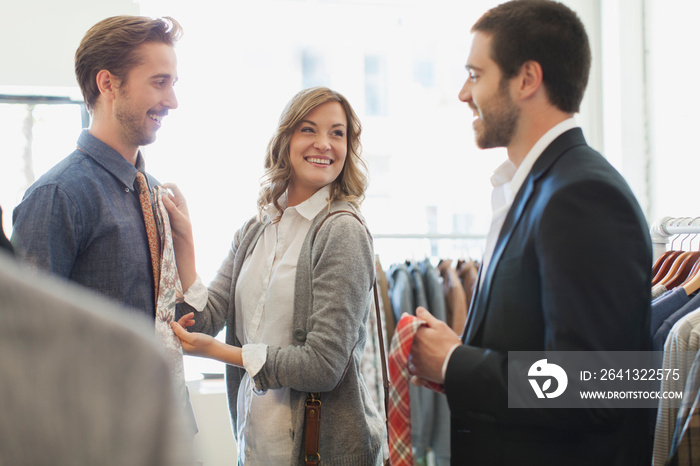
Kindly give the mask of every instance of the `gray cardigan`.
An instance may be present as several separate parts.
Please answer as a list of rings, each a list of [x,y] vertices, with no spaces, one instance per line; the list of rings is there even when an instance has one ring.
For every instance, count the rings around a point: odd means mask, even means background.
[[[375,272],[372,239],[365,227],[352,215],[343,213],[331,216],[322,226],[314,240],[315,231],[329,212],[325,208],[314,218],[301,250],[297,266],[292,336],[292,345],[284,348],[269,345],[266,362],[254,379],[257,390],[291,387],[293,454],[290,465],[303,465],[304,403],[308,392],[322,392],[322,415],[320,449],[322,464],[362,466],[378,464],[382,442],[386,437],[385,426],[368,392],[360,372],[360,363],[366,340],[366,323],[370,309],[373,279]],[[236,338],[234,290],[244,259],[251,253],[269,219],[262,222],[253,217],[236,233],[229,253],[209,287],[208,303],[204,311],[195,315],[195,325],[188,330],[215,335],[226,325],[226,343],[241,347],[241,342]],[[239,386],[245,370],[232,365],[226,365],[226,378],[229,407],[233,429],[237,429],[237,398]],[[347,202],[333,202],[330,211],[349,210],[360,213]],[[191,311],[190,306],[180,305],[178,316]]]

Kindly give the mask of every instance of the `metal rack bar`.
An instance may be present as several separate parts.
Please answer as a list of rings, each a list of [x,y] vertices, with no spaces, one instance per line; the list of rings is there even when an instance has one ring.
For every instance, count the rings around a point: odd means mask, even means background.
[[[372,234],[373,238],[378,239],[450,239],[454,239],[458,240],[462,239],[477,240],[482,240],[486,238],[486,234],[417,234],[409,233],[407,234],[391,233],[389,234]]]
[[[654,260],[667,250],[667,245],[672,242],[671,238],[678,235],[683,235],[700,234],[700,217],[663,217],[654,222],[650,229],[651,238],[654,256]]]

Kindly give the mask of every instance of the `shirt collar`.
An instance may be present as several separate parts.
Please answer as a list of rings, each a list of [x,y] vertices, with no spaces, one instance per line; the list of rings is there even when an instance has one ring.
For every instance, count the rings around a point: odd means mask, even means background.
[[[313,220],[322,209],[328,205],[328,200],[330,196],[330,186],[328,185],[320,189],[307,200],[293,207],[298,213],[309,221]],[[276,219],[280,212],[271,204],[264,209],[264,217],[271,219]],[[288,195],[286,191],[279,199],[278,202],[282,210],[287,209]]]
[[[535,143],[513,175],[509,184],[505,190],[509,203],[512,201],[529,173],[532,167],[543,152],[555,139],[565,132],[578,126],[574,118],[570,118],[561,122],[554,126],[549,130]]]
[[[515,165],[507,158],[504,162],[495,169],[490,179],[491,183],[494,188],[497,188],[511,181],[516,171]]]
[[[322,209],[328,205],[328,200],[330,196],[330,186],[327,185],[320,189],[308,199],[295,207],[298,213],[308,220],[313,220]]]
[[[145,174],[145,161],[139,149],[137,156],[135,166],[131,164],[119,153],[114,149],[91,134],[84,128],[79,137],[77,144],[79,150],[94,160],[123,184],[127,187],[135,189],[135,184],[137,172],[139,171]]]
[[[494,172],[491,178],[491,182],[493,189],[491,196],[491,206],[494,213],[499,212],[500,210],[508,207],[510,203],[508,192],[509,183],[516,171],[515,165],[507,158]]]

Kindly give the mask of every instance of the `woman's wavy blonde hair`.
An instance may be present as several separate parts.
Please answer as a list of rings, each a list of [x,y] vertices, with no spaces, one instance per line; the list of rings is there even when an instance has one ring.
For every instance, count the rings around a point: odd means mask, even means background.
[[[347,153],[343,169],[337,178],[331,183],[329,203],[340,200],[349,202],[357,206],[363,201],[368,184],[367,167],[361,156],[361,125],[358,117],[345,97],[339,93],[324,87],[315,87],[302,90],[293,97],[282,112],[277,129],[267,147],[264,164],[265,170],[261,183],[261,188],[257,203],[259,215],[262,220],[264,209],[271,204],[280,211],[279,199],[287,190],[292,175],[289,148],[294,131],[307,114],[317,107],[329,101],[334,101],[341,104],[347,120]]]

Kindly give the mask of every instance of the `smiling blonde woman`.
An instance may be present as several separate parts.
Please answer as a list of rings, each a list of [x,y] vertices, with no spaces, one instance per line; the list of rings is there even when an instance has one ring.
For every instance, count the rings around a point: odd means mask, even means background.
[[[386,435],[384,424],[370,397],[360,372],[360,361],[364,348],[374,270],[372,239],[358,210],[367,185],[364,163],[360,157],[360,122],[344,96],[325,88],[311,88],[298,93],[286,107],[266,152],[264,181],[258,203],[259,213],[235,234],[231,249],[207,291],[195,274],[193,241],[185,201],[176,186],[167,205],[175,233],[180,275],[187,293],[178,315],[183,317],[173,327],[187,353],[225,361],[229,405],[241,464],[305,464],[305,405],[308,398],[321,396],[323,417],[318,454],[328,464],[374,465],[381,463],[381,444]],[[226,345],[212,337],[226,327]]]

